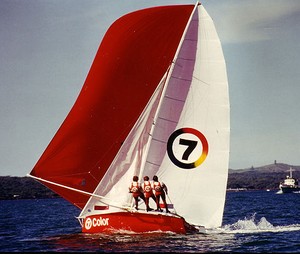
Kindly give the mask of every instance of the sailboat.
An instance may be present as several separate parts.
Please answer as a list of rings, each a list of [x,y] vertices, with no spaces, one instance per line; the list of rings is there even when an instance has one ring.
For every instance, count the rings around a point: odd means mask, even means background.
[[[213,21],[202,5],[198,1],[197,4],[157,6],[135,11],[121,17],[110,26],[100,45],[81,91],[69,113],[29,175],[42,183],[82,210],[78,218],[84,233],[143,232],[170,232],[184,234],[202,229],[221,227],[225,201],[228,172],[230,122],[229,97],[226,67],[221,45]],[[144,202],[140,200],[139,211],[134,208],[132,194],[127,191],[134,175],[141,180],[145,176],[153,177],[155,175],[168,186],[167,204],[170,212],[147,211]],[[155,208],[154,201],[150,200],[150,206]]]

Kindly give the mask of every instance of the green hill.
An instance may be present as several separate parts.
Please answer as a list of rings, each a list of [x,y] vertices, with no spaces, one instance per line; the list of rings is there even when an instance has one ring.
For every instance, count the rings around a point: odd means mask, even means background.
[[[229,172],[227,188],[232,189],[244,188],[252,190],[265,190],[267,189],[274,190],[278,189],[279,183],[284,180],[290,167],[294,168],[293,176],[298,179],[300,179],[300,166],[294,166],[286,164],[273,162],[273,164],[257,167],[252,167],[244,169],[239,169],[235,170],[229,169]],[[43,185],[35,180],[29,177],[0,176],[0,200],[11,199],[24,199],[47,198],[54,198],[59,196]]]
[[[273,164],[257,167],[251,167],[251,168],[235,170],[229,169],[229,174],[227,188],[242,188],[262,190],[267,189],[273,190],[275,189],[279,189],[279,183],[285,179],[286,175],[288,175],[290,167],[294,168],[293,177],[300,179],[300,166],[297,166],[280,163],[276,163],[276,160]]]
[[[58,197],[58,195],[53,192],[43,185],[35,180],[29,177],[20,177],[4,176],[0,176],[0,200],[11,199],[24,199],[47,198],[51,198]]]

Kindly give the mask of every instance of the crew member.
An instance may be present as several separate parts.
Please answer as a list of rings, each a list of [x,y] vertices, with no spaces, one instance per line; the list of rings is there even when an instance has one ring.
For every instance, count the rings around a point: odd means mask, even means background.
[[[148,176],[145,176],[144,178],[144,182],[142,183],[142,187],[144,194],[146,207],[147,211],[149,211],[154,210],[150,208],[149,203],[149,198],[152,197],[154,201],[155,200],[156,200],[154,195],[152,187]]]
[[[157,208],[158,211],[162,211],[162,210],[159,203],[160,201],[160,197],[162,198],[164,205],[166,209],[166,212],[169,213],[168,206],[166,200],[166,194],[168,194],[168,190],[166,185],[162,182],[160,182],[159,183],[158,178],[155,174],[153,177],[152,189],[153,188],[156,200]]]
[[[138,205],[139,197],[140,197],[144,200],[145,200],[142,189],[139,183],[138,182],[138,176],[134,176],[133,179],[133,181],[129,187],[129,192],[132,193],[133,198],[135,199],[135,207],[138,211]]]

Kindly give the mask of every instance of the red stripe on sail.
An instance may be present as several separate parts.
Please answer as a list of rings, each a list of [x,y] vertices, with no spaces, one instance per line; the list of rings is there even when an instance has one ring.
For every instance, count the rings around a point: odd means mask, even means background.
[[[87,192],[92,193],[110,165],[126,137],[141,113],[172,60],[185,27],[194,6],[190,5],[157,7],[134,12],[119,19],[109,28],[100,46],[82,89],[72,109],[30,174],[54,182]],[[50,184],[44,184],[78,207],[83,208],[89,198],[88,195],[80,193]]]

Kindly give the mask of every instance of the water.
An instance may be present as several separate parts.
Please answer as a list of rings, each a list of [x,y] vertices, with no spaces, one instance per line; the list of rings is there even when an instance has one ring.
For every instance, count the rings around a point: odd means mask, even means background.
[[[0,252],[38,252],[42,251],[49,252],[132,252],[177,252],[181,253],[204,252],[270,253],[300,253],[300,193],[279,195],[271,191],[253,191],[251,192],[228,192],[226,202],[222,228],[209,230],[204,234],[195,234],[183,235],[155,233],[143,234],[122,234],[110,235],[98,234],[94,235],[81,233],[81,228],[76,218],[79,214],[79,210],[72,205],[62,199],[18,200],[0,201]]]

